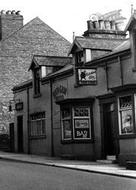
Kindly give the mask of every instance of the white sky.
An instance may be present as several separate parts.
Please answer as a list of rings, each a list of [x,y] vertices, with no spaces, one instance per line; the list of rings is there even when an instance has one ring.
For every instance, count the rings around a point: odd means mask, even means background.
[[[20,10],[22,15],[24,16],[24,24],[25,24],[37,16],[47,24],[71,42],[72,42],[73,31],[74,33],[75,31],[75,35],[82,35],[83,33],[87,28],[87,22],[85,21],[89,20],[89,16],[94,13],[98,12],[103,14],[114,10],[122,9],[122,15],[128,18],[130,17],[131,9],[131,4],[135,5],[134,6],[134,9],[136,9],[136,0],[1,0],[0,3],[0,10],[16,10],[16,11]]]

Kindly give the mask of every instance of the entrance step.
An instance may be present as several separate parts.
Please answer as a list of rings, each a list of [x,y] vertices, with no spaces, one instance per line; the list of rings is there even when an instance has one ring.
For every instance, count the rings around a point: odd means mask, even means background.
[[[107,155],[106,159],[108,160],[115,161],[116,160],[116,156],[114,155]]]
[[[98,163],[108,164],[112,164],[116,163],[116,156],[114,155],[110,156],[112,155],[109,155],[105,158],[107,159],[101,160],[97,160]]]
[[[136,170],[136,161],[127,161],[126,164],[126,169],[132,170]]]

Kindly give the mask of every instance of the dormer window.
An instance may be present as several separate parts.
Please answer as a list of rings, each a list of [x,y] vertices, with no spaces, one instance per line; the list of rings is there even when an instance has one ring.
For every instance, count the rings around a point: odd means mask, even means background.
[[[84,58],[83,51],[79,51],[81,52],[77,52],[76,55],[76,61],[77,65],[82,66],[84,63]]]
[[[85,49],[85,53],[86,61],[87,62],[91,61],[92,57],[91,53],[91,49]]]
[[[41,76],[42,78],[47,76],[49,74],[53,72],[53,67],[49,66],[41,66]]]

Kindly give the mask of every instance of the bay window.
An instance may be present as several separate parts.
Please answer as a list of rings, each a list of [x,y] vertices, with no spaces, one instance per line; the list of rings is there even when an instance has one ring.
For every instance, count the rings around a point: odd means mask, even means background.
[[[81,105],[73,106],[68,105],[66,106],[61,107],[61,116],[62,134],[62,140],[84,140],[91,139],[92,134],[91,133],[91,118],[90,107],[88,106],[79,106]]]

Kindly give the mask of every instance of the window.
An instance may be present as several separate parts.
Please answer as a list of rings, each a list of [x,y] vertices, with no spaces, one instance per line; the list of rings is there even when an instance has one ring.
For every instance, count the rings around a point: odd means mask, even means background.
[[[74,130],[73,131],[74,133],[73,138],[76,139],[90,139],[91,134],[90,125],[91,125],[90,122],[90,108],[88,107],[74,107],[73,110],[73,126]]]
[[[32,137],[38,137],[45,136],[46,134],[46,123],[45,112],[38,112],[40,113],[35,113],[30,115],[30,130],[29,130],[31,138]]]
[[[90,107],[86,106],[68,106],[66,107],[62,107],[61,110],[61,114],[62,132],[62,139],[65,140],[80,140],[91,139],[91,126],[90,111]]]
[[[84,63],[84,58],[83,51],[79,51],[81,52],[77,52],[76,55],[76,63],[78,66],[82,66]]]
[[[134,116],[132,115],[134,115],[133,106],[133,97],[132,95],[128,95],[128,96],[119,97],[118,105],[119,111],[119,121],[120,133],[121,135],[126,134],[133,134],[134,132],[134,125],[133,120]]]
[[[86,57],[86,62],[91,61],[92,57],[91,56],[91,50],[90,49],[86,49],[85,51]]]
[[[45,77],[49,74],[53,72],[53,67],[49,66],[51,67],[47,66],[42,66],[41,69],[41,76],[42,78]]]
[[[39,95],[40,93],[40,75],[39,71],[40,73],[39,68],[35,68],[37,69],[34,69],[33,74],[34,72],[34,93],[35,95]]]

